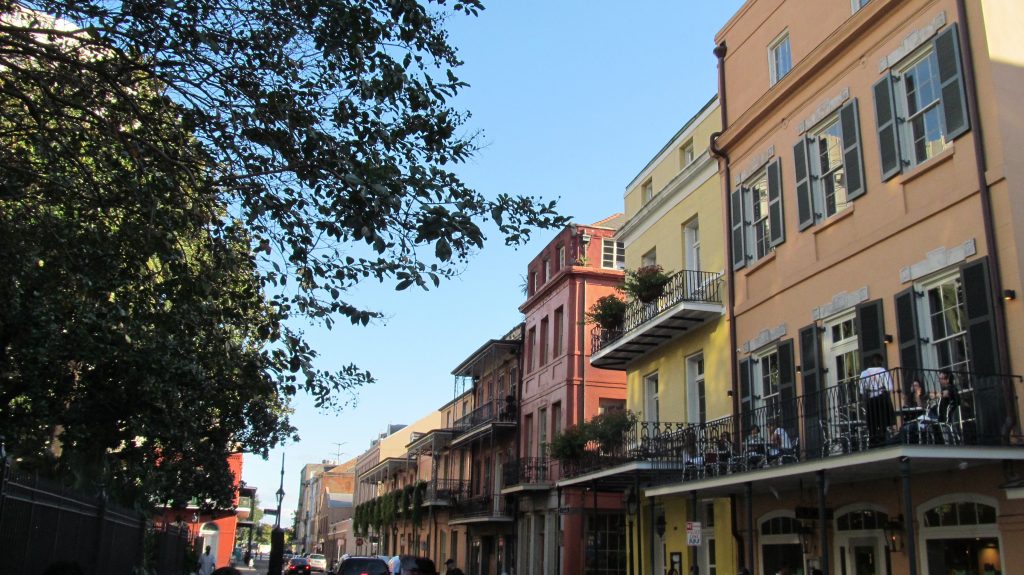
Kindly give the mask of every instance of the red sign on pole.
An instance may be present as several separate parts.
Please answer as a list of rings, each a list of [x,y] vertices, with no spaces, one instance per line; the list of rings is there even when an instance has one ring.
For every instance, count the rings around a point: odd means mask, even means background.
[[[358,546],[362,546],[364,542],[362,537],[357,537],[356,540],[356,545]]]

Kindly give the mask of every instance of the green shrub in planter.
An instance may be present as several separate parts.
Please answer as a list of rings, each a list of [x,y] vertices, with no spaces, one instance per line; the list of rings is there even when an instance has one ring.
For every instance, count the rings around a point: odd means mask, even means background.
[[[598,324],[602,329],[610,330],[620,329],[623,323],[627,306],[626,302],[614,294],[610,294],[597,299],[586,314],[587,321]]]
[[[649,265],[633,270],[627,270],[623,289],[631,298],[646,303],[652,302],[664,294],[664,288],[671,279],[669,275],[665,273],[660,265]]]
[[[591,439],[588,432],[587,424],[570,426],[564,430],[553,438],[548,447],[550,457],[563,461],[568,461],[577,460],[583,456],[585,452],[586,445]]]
[[[589,435],[598,442],[603,452],[612,452],[623,443],[626,432],[634,426],[637,420],[636,415],[629,411],[623,410],[609,410],[594,417],[588,424],[590,431]]]

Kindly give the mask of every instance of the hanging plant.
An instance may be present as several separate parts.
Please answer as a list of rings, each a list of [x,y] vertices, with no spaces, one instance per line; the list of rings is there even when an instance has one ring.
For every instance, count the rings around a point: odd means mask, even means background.
[[[660,265],[655,265],[642,266],[636,270],[627,270],[623,289],[631,298],[646,303],[651,303],[663,295],[665,287],[672,277],[665,273]]]
[[[408,484],[403,489],[401,493],[400,505],[401,515],[406,519],[410,519],[410,507],[412,503],[413,493],[415,486],[412,484]]]
[[[418,527],[420,526],[422,513],[422,507],[427,485],[427,481],[418,481],[413,492],[411,516],[413,524]]]
[[[587,321],[598,324],[602,329],[609,330],[621,329],[624,319],[627,306],[626,302],[614,294],[610,294],[597,299],[586,314]]]

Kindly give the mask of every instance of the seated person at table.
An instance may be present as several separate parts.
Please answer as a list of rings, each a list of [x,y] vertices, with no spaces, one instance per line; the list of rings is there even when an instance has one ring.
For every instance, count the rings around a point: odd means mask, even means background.
[[[786,431],[783,427],[776,424],[772,424],[772,429],[770,436],[771,447],[769,449],[769,455],[775,457],[781,454],[792,452],[793,447],[792,442]]]
[[[929,401],[928,395],[919,379],[913,379],[910,389],[907,395],[906,404],[907,408],[913,408],[927,410]]]
[[[731,434],[727,431],[723,431],[716,442],[716,448],[719,454],[729,456],[733,450],[733,444],[731,440]]]
[[[745,444],[747,453],[748,452],[763,454],[765,449],[765,438],[761,433],[760,426],[755,424],[751,428],[746,438]]]

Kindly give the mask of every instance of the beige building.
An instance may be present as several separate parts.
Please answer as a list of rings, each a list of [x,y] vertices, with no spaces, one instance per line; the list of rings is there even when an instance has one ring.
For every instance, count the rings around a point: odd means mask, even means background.
[[[999,0],[749,0],[717,35],[723,132],[716,140],[729,235],[729,318],[734,369],[731,461],[726,472],[649,490],[653,496],[729,497],[736,501],[738,564],[754,573],[831,573],[877,575],[1019,572],[1024,566],[1024,508],[1020,478],[1024,457],[1019,424],[1022,356],[1021,269],[1024,202],[1024,164],[1016,153],[1024,136],[1019,110],[1024,87],[1023,3]],[[919,386],[924,392],[913,401],[907,396]]]

